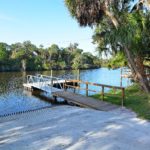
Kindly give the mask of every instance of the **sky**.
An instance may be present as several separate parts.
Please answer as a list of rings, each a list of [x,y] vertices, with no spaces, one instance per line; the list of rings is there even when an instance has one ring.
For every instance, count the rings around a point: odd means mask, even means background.
[[[75,43],[75,42],[79,44],[79,48],[81,48],[85,51],[88,51],[94,53],[96,45],[93,46],[91,36],[92,38],[93,30],[88,27],[80,27],[76,20],[72,18],[70,14],[65,5],[64,0],[0,0],[0,42],[5,42],[9,44],[29,40],[38,47],[41,43],[44,47],[48,47],[52,44],[57,44],[61,47],[67,47],[71,43]]]

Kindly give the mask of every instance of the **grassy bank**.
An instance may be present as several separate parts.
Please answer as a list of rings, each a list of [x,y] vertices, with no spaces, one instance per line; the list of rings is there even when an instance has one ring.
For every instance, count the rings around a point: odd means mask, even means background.
[[[126,87],[125,94],[125,107],[129,108],[135,112],[137,113],[138,117],[145,119],[150,120],[150,94],[147,94],[143,92],[137,84],[135,84],[131,86],[127,88]],[[107,93],[104,100],[110,102],[114,104],[121,105],[121,95],[120,91],[117,91],[115,95],[115,96],[109,94],[113,93],[111,91],[108,95]],[[95,98],[97,99],[100,99],[100,95],[98,94],[96,95],[91,96]]]

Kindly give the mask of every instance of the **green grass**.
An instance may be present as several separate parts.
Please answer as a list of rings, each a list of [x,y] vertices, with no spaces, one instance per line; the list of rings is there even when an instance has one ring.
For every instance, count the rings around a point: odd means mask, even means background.
[[[127,88],[126,87],[125,94],[125,102],[124,106],[131,109],[132,110],[137,113],[138,117],[145,119],[150,120],[150,94],[147,94],[143,92],[137,84],[135,84],[131,86]],[[106,94],[105,93],[104,101],[106,101],[110,102],[114,104],[121,105],[121,91],[117,91],[116,94],[113,94],[112,90],[110,93]],[[100,99],[100,95],[98,93],[97,95],[93,95],[92,97],[98,99]]]

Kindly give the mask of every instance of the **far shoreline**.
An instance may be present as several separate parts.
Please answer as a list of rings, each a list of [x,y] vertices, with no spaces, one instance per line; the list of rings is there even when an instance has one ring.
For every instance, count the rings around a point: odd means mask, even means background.
[[[70,68],[66,69],[62,68],[64,69],[54,69],[44,70],[46,69],[40,70],[10,70],[12,69],[6,70],[0,70],[0,73],[11,72],[34,72],[38,71],[36,72],[45,71],[71,71],[84,70],[98,69],[102,68],[106,68],[108,67],[91,67],[89,68],[84,68],[76,69]],[[116,69],[118,69],[117,67]],[[108,68],[108,69],[109,69],[110,68]]]

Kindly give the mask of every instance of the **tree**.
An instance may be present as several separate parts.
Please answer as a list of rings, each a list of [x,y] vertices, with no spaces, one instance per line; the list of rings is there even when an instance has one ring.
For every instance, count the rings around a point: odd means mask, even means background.
[[[65,61],[66,67],[68,69],[70,69],[72,64],[73,54],[75,52],[70,51],[70,49],[68,46],[67,48],[63,48],[61,51],[61,59]]]
[[[113,46],[115,45],[115,48],[119,45],[124,53],[126,57],[133,74],[136,78],[136,82],[138,80],[143,89],[147,92],[150,92],[150,86],[147,79],[145,75],[144,69],[141,69],[141,66],[143,66],[143,60],[140,54],[142,50],[143,49],[137,50],[136,47],[133,50],[131,45],[134,43],[134,47],[136,44],[141,38],[138,38],[140,34],[136,31],[137,35],[134,39],[134,40],[131,40],[133,36],[134,38],[134,29],[138,28],[141,29],[141,26],[143,22],[140,17],[135,16],[130,13],[129,12],[129,8],[131,4],[131,0],[117,0],[119,1],[111,0],[73,0],[75,1],[69,0],[65,0],[65,2],[72,16],[76,18],[82,27],[83,26],[88,26],[92,27],[96,25],[101,27],[101,31],[99,32],[99,36],[101,37],[102,36],[106,37],[106,33],[111,33],[111,31],[115,32],[112,35],[112,39],[114,38],[116,42],[112,43],[113,40],[111,40],[109,44],[113,47],[110,48],[115,51]],[[143,14],[145,14],[138,9],[143,9],[143,5],[150,1],[147,1],[141,0],[136,3],[135,8],[130,10],[135,10],[138,15],[139,11]],[[101,49],[105,50],[106,49],[106,45],[105,41],[101,38],[97,38],[97,42],[103,43],[103,48]],[[126,20],[122,27],[122,24],[124,21],[125,18]],[[125,43],[123,40],[123,34],[125,38],[124,37]],[[130,25],[128,26],[128,21],[130,22]],[[125,33],[127,33],[128,31],[127,38]],[[135,28],[136,23],[137,27]],[[131,43],[130,40],[133,41]],[[127,31],[127,28],[128,27],[129,27]],[[116,35],[117,38],[115,38]],[[146,39],[145,37],[144,40]]]
[[[88,53],[83,53],[83,50],[78,48],[78,44],[77,43],[71,44],[67,47],[65,48],[59,48],[59,46],[55,44],[53,44],[48,48],[44,48],[41,44],[38,49],[34,44],[33,45],[30,41],[26,41],[22,43],[16,43],[9,46],[8,44],[4,43],[0,43],[0,71],[5,71],[5,70],[9,71],[16,70],[20,70],[24,71],[29,70],[46,70],[55,69],[57,70],[62,69],[83,68],[87,68],[94,67],[95,62],[91,59],[96,59],[92,54]]]
[[[54,44],[52,44],[51,47],[48,48],[49,55],[50,55],[49,59],[52,60],[58,60],[59,54],[60,49],[59,49],[58,45]]]
[[[7,60],[9,55],[9,53],[7,49],[8,45],[5,43],[0,43],[0,61],[3,62]]]
[[[11,49],[12,53],[11,58],[16,59],[17,61],[17,59],[21,61],[21,67],[22,65],[21,69],[22,71],[26,71],[28,67],[29,69],[30,68],[31,71],[31,66],[29,66],[30,63],[26,61],[30,61],[30,59],[33,59],[31,58],[37,55],[36,49],[37,51],[37,47],[29,41],[26,41],[22,43],[16,43],[11,45]],[[28,63],[28,66],[27,65]]]
[[[78,43],[74,43],[73,45],[71,42],[68,48],[69,51],[72,52],[76,50],[78,46]]]
[[[73,60],[72,68],[77,69],[83,68],[81,67],[84,65],[83,62],[83,56],[81,55],[76,55],[76,56]]]
[[[113,57],[108,60],[110,61],[106,64],[108,64],[108,67],[113,68],[117,68],[127,66],[127,62],[125,57],[123,53],[121,52],[116,53],[118,54],[113,55]]]
[[[94,38],[97,42],[99,45],[100,51],[110,51],[110,48],[105,47],[108,45],[112,46],[111,47],[111,51],[112,49],[115,53],[119,53],[121,50],[125,54],[129,65],[132,70],[133,76],[134,76],[134,80],[140,82],[141,86],[148,92],[149,90],[149,86],[148,81],[146,77],[144,65],[143,63],[145,58],[148,54],[148,52],[150,56],[150,51],[149,47],[150,45],[150,41],[148,40],[150,35],[149,28],[149,12],[148,14],[144,14],[144,13],[140,11],[136,11],[131,13],[123,12],[123,14],[120,13],[120,15],[119,19],[121,22],[117,29],[110,25],[106,23],[108,22],[103,22],[103,27],[102,25],[98,27],[97,28],[96,33]]]
[[[22,44],[26,52],[32,52],[38,48],[33,44],[32,45],[31,41],[24,41],[23,44]]]

